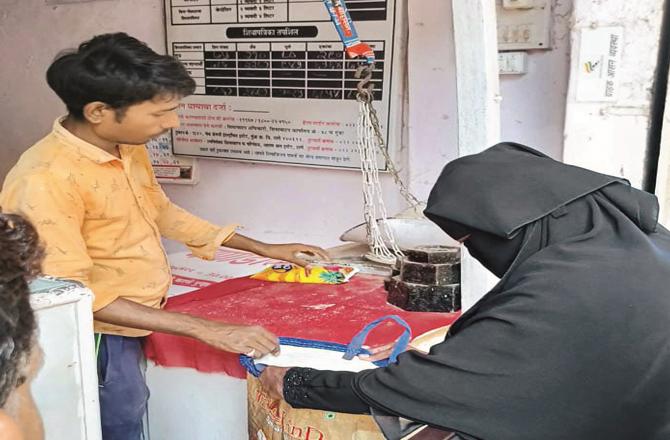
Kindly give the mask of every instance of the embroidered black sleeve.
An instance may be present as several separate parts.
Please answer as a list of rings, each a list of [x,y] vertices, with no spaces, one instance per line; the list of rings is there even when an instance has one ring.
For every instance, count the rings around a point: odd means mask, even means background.
[[[295,407],[300,407],[298,402],[308,401],[309,397],[306,386],[310,381],[317,370],[309,368],[291,368],[285,375],[283,384],[284,398],[288,403]]]
[[[284,399],[295,408],[309,408],[357,414],[368,414],[370,410],[368,405],[361,400],[353,391],[352,384],[355,373],[347,372],[324,371],[307,368],[290,368],[284,378]]]

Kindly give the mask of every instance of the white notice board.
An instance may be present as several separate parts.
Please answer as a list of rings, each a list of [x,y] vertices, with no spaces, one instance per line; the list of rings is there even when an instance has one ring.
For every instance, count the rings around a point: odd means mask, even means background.
[[[356,129],[358,105],[355,99],[356,81],[354,74],[359,62],[348,59],[322,0],[165,0],[167,51],[185,64],[197,84],[196,94],[185,99],[180,107],[181,127],[172,133],[174,153],[182,155],[285,164],[345,168],[360,168]],[[346,0],[347,5],[362,40],[372,46],[378,60],[374,77],[376,96],[375,106],[392,156],[400,140],[402,91],[402,57],[399,48],[402,29],[396,9],[403,0]],[[386,169],[380,156],[379,169]]]
[[[146,144],[154,173],[158,181],[162,183],[194,184],[198,183],[197,165],[196,159],[189,157],[177,157],[172,154],[172,140],[170,136],[166,134],[153,139]]]

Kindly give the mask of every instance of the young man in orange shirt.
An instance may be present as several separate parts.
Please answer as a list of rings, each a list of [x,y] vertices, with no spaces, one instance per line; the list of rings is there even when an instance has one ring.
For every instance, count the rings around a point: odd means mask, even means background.
[[[217,226],[203,220],[172,204],[156,181],[144,144],[151,139],[179,125],[177,110],[180,99],[193,93],[195,85],[183,65],[170,56],[157,54],[143,43],[123,33],[99,35],[80,45],[78,50],[59,56],[47,71],[47,81],[68,108],[68,115],[56,121],[51,133],[25,152],[6,178],[0,199],[3,211],[24,214],[35,225],[46,247],[43,273],[80,281],[94,292],[95,332],[101,335],[98,363],[103,431],[104,439],[139,440],[148,393],[140,367],[142,337],[156,331],[193,337],[222,350],[259,356],[279,349],[277,337],[261,327],[227,324],[162,310],[171,279],[168,261],[161,243],[161,236],[184,242],[196,256],[210,260],[221,245],[303,265],[298,253],[312,254],[322,259],[329,258],[321,248],[299,244],[267,244],[236,234],[234,226]]]

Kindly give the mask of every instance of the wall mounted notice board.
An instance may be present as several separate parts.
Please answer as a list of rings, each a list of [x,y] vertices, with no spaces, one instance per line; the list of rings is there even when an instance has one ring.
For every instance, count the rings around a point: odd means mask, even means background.
[[[167,51],[185,64],[197,84],[196,93],[184,100],[179,111],[183,125],[172,133],[174,154],[202,157],[336,168],[358,168],[360,163],[356,140],[357,103],[355,99],[356,80],[354,74],[359,62],[348,59],[322,0],[165,0]],[[400,141],[402,92],[401,15],[397,13],[399,0],[346,0],[361,39],[375,49],[377,61],[374,77],[376,106],[386,141],[392,156]],[[380,170],[386,169],[381,156],[378,163]]]
[[[170,134],[165,134],[149,141],[146,145],[147,149],[155,176],[160,183],[194,184],[198,183],[198,177],[197,160],[193,158],[176,156],[172,155],[172,140]]]

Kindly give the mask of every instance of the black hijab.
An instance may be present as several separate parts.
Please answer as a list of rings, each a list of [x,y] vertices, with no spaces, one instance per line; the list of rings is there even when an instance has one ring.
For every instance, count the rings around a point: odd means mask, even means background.
[[[670,233],[657,223],[658,203],[653,195],[631,188],[625,180],[560,163],[519,144],[502,143],[476,155],[461,158],[447,164],[431,193],[425,214],[455,239],[471,234],[465,245],[478,260],[502,278],[498,284],[452,326],[444,342],[433,347],[427,356],[414,352],[403,353],[395,366],[360,373],[353,384],[358,395],[370,405],[401,416],[485,440],[619,439],[670,440]]]

